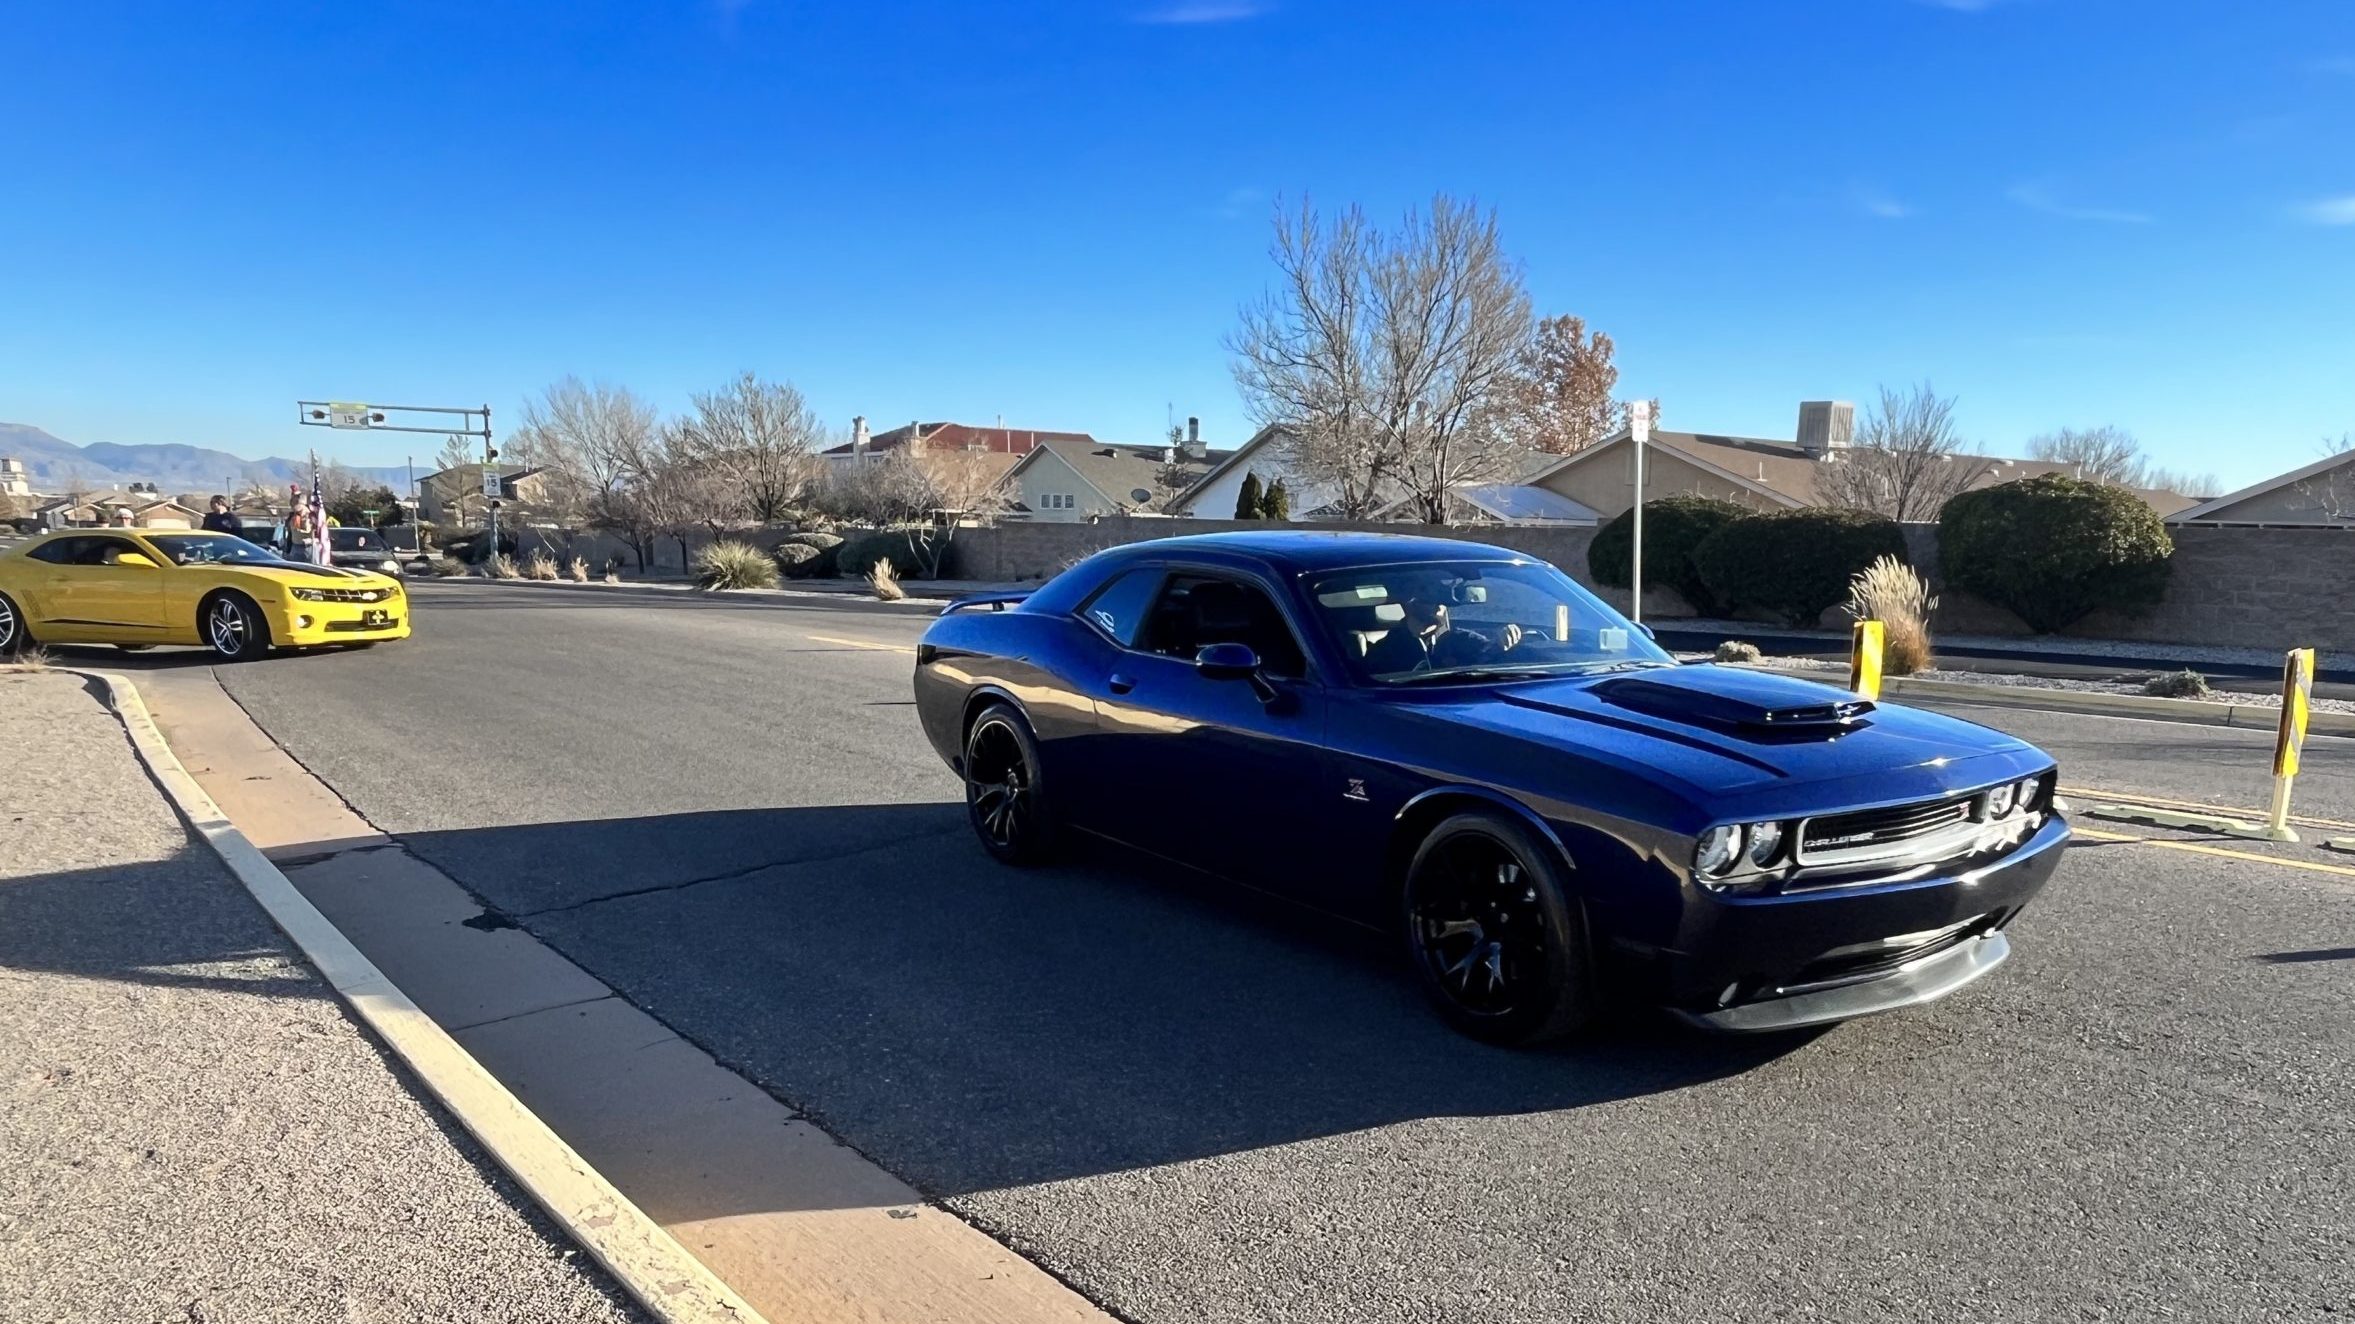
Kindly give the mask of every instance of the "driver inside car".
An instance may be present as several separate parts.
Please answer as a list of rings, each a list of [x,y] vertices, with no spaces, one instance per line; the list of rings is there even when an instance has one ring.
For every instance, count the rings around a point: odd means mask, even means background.
[[[1453,668],[1487,662],[1517,648],[1524,634],[1520,626],[1507,621],[1494,636],[1452,624],[1449,589],[1444,583],[1418,581],[1403,585],[1398,598],[1404,610],[1405,618],[1365,651],[1367,669],[1378,675]]]

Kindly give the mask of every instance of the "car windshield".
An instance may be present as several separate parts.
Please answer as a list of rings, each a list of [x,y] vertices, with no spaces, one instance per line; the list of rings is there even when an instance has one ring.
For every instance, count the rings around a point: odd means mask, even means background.
[[[329,530],[331,546],[336,551],[384,550],[384,541],[373,530],[335,528]]]
[[[1674,664],[1670,656],[1627,620],[1553,567],[1537,562],[1466,562],[1415,563],[1362,568],[1318,577],[1309,588],[1317,619],[1361,683],[1396,685],[1581,673],[1610,668]]]
[[[150,535],[149,540],[161,553],[178,565],[219,564],[274,564],[283,562],[279,554],[239,537],[223,534],[179,534],[175,535]]]

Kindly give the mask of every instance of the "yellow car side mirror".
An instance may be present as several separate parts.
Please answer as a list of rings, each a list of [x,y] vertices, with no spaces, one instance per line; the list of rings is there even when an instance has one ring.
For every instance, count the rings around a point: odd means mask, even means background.
[[[156,562],[142,553],[134,552],[125,552],[117,555],[110,564],[120,567],[134,567],[157,568]]]

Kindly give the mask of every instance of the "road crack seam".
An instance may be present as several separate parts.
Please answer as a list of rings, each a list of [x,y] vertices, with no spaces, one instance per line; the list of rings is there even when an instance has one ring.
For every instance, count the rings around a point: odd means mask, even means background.
[[[525,920],[574,911],[612,901],[683,890],[716,883],[740,880],[769,870],[835,863],[933,838],[954,835],[963,829],[945,828],[938,831],[897,838],[891,841],[818,856],[767,862],[706,877],[610,893],[559,906],[511,914],[514,920]]]

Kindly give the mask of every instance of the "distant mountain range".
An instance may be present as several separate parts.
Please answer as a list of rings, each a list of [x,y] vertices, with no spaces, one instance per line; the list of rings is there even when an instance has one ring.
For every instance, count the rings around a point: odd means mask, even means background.
[[[277,457],[249,460],[222,451],[181,444],[93,444],[80,447],[30,425],[0,422],[0,458],[16,458],[25,464],[32,487],[43,494],[60,494],[76,483],[88,489],[120,487],[132,482],[151,482],[164,494],[220,492],[226,483],[242,488],[256,481],[276,486],[309,479],[309,463]],[[408,472],[404,467],[343,466],[363,481],[380,482],[405,495]],[[422,478],[431,467],[417,471]]]

